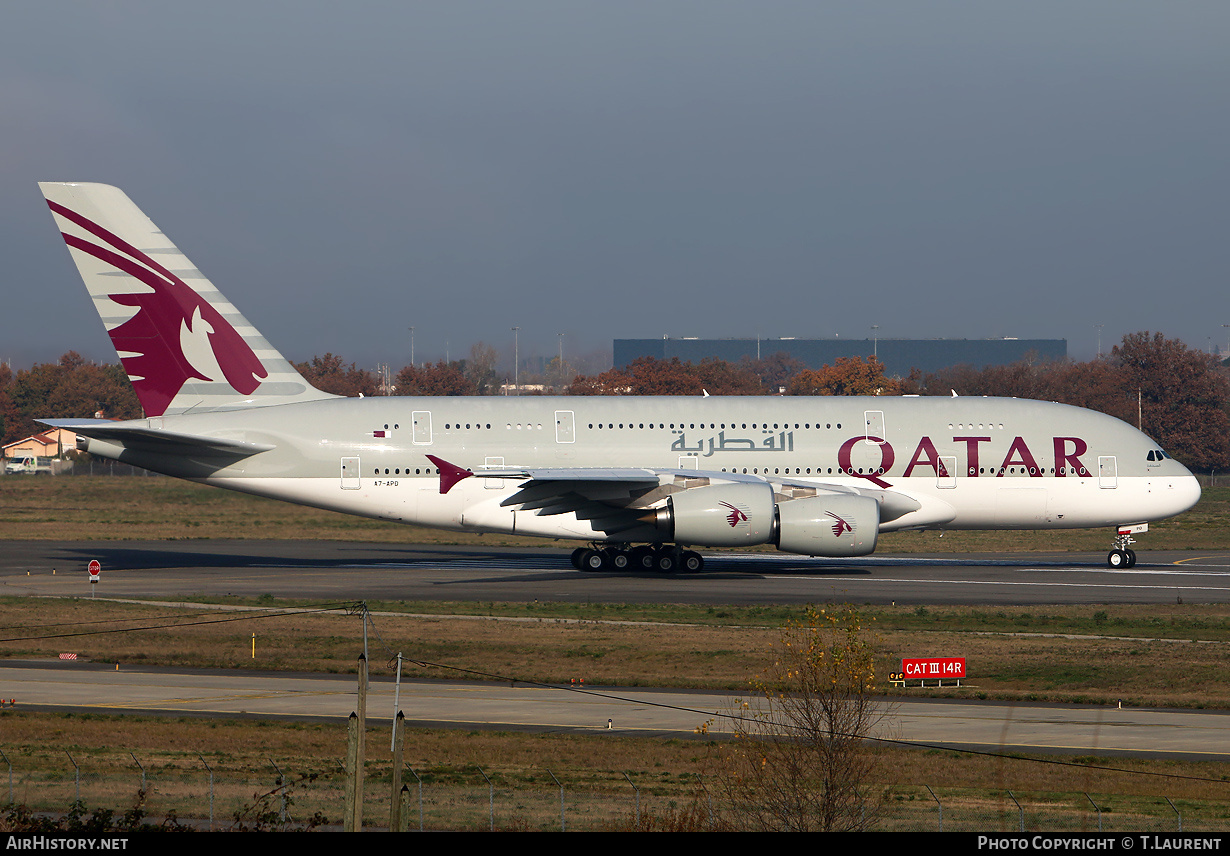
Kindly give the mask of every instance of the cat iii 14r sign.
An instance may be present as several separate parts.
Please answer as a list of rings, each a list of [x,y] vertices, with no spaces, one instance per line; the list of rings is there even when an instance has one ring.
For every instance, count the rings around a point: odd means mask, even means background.
[[[904,680],[953,679],[958,680],[966,678],[966,658],[927,658],[907,659],[903,658],[901,673]]]

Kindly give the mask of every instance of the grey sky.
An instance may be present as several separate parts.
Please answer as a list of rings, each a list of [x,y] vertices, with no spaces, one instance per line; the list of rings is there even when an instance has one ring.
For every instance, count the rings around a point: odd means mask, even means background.
[[[1149,328],[1201,348],[1227,343],[1226,236],[1230,4],[1223,2],[609,2],[211,2],[8,3],[0,47],[0,248],[5,264],[1,357],[21,367],[75,349],[94,359],[115,359],[37,189],[37,180],[85,180],[119,184],[290,360],[331,351],[365,366],[407,363],[412,324],[418,359],[462,356],[479,339],[510,355],[517,324],[523,353],[554,354],[562,331],[567,355],[609,348],[611,339],[662,336],[819,336],[952,337],[1067,337],[1073,357],[1092,357],[1099,323],[1106,349],[1126,333]]]

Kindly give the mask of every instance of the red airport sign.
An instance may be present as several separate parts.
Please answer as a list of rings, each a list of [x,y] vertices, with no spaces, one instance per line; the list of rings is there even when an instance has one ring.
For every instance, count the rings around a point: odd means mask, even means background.
[[[91,582],[97,582],[99,578],[99,574],[101,573],[101,565],[99,561],[95,559],[90,561],[87,567]]]
[[[945,678],[958,679],[966,677],[966,658],[923,658],[907,659],[903,658],[901,671],[905,680],[916,679],[941,679]]]

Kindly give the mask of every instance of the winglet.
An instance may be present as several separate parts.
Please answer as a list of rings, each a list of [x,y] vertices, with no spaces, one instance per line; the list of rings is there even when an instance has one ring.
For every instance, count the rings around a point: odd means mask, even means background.
[[[427,455],[426,457],[440,470],[440,485],[439,492],[444,495],[461,480],[473,476],[472,472],[435,456]]]

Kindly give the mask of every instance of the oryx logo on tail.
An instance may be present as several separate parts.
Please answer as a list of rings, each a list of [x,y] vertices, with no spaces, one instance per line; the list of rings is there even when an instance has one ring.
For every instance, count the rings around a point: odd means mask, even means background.
[[[148,287],[149,291],[120,289],[107,295],[114,303],[133,308],[133,315],[108,331],[147,416],[162,415],[185,384],[192,380],[224,382],[241,395],[251,395],[269,374],[248,344],[220,312],[176,275],[142,251],[86,217],[49,199],[49,208],[93,237],[62,230],[67,245],[88,255]]]

